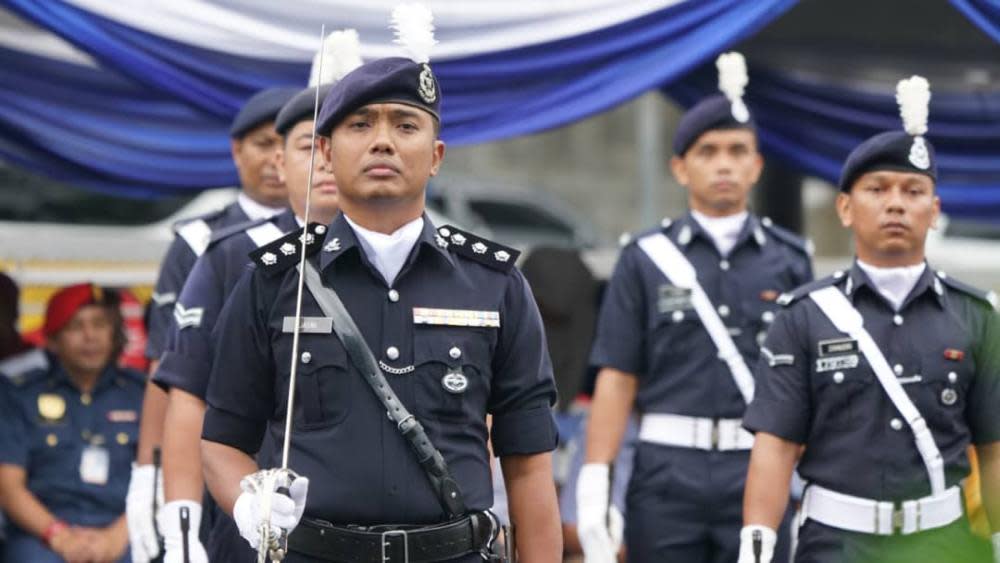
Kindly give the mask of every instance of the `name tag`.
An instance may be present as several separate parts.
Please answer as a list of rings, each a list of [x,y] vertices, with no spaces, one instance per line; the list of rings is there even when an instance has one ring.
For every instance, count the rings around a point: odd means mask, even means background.
[[[835,370],[856,368],[859,363],[859,357],[855,354],[841,356],[824,358],[819,358],[816,360],[817,364],[816,371],[819,372],[831,371]]]
[[[81,480],[85,483],[104,486],[108,482],[110,459],[108,450],[102,447],[90,445],[84,448],[81,458],[80,467],[80,474]]]
[[[456,309],[414,308],[413,312],[414,324],[473,327],[486,327],[499,328],[501,323],[498,311],[484,311]]]
[[[301,317],[299,329],[300,333],[318,333],[327,334],[332,333],[333,327],[332,317]],[[295,326],[295,317],[284,317],[282,333],[293,333]]]
[[[138,412],[134,410],[112,410],[107,413],[107,421],[118,423],[129,423],[138,421]]]
[[[660,313],[664,313],[692,308],[691,295],[693,291],[689,288],[685,288],[667,284],[659,286],[659,290],[658,309]]]
[[[848,354],[857,354],[859,350],[858,343],[855,339],[847,338],[834,339],[819,341],[818,345],[819,349],[819,356],[832,356]]]

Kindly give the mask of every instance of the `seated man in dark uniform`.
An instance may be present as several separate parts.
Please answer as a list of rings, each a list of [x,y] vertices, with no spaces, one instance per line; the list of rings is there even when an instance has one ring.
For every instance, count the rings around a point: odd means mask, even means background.
[[[925,263],[925,239],[939,214],[940,204],[936,189],[937,170],[933,147],[926,137],[930,87],[922,77],[900,81],[897,92],[906,131],[886,131],[867,140],[850,153],[843,170],[836,204],[841,223],[854,234],[856,259],[850,268],[794,290],[778,299],[785,306],[768,333],[758,373],[758,391],[743,420],[746,428],[756,433],[745,493],[740,563],[770,563],[775,528],[781,517],[794,464],[806,482],[795,561],[801,563],[988,562],[988,547],[971,536],[960,490],[970,470],[967,447],[974,444],[981,460],[984,503],[997,544],[1000,530],[1000,318],[995,311],[996,296],[966,285]]]
[[[558,441],[551,409],[556,395],[539,313],[524,278],[514,266],[518,251],[448,226],[434,227],[424,212],[426,182],[439,171],[446,147],[438,138],[441,94],[428,60],[405,36],[420,35],[422,45],[433,45],[431,30],[414,30],[414,22],[429,22],[431,14],[411,8],[410,17],[394,14],[412,58],[378,59],[359,67],[333,86],[324,101],[316,128],[325,159],[338,184],[341,214],[329,226],[313,225],[255,250],[254,264],[237,283],[213,330],[215,350],[208,390],[202,445],[206,482],[219,505],[232,513],[241,534],[251,545],[271,548],[275,526],[288,532],[286,562],[475,563],[490,557],[496,534],[488,436],[501,463],[522,563],[554,563],[563,551],[550,456]],[[282,468],[287,413],[291,412],[287,467],[299,475],[288,485],[288,496],[275,494],[281,474],[257,468]],[[297,313],[300,263],[304,276],[300,317]],[[271,443],[270,456],[253,460],[264,441]]]
[[[0,501],[10,520],[5,561],[40,563],[68,561],[128,561],[128,537],[125,519],[125,498],[135,453],[144,377],[141,373],[117,367],[113,362],[125,341],[115,296],[89,283],[60,289],[49,301],[43,329],[51,367],[34,371],[15,378],[5,400],[8,407],[2,414],[4,430],[0,442]]]

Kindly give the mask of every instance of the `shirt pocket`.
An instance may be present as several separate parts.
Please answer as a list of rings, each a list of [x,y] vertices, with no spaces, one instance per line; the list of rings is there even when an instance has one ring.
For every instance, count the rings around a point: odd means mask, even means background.
[[[296,413],[294,418],[297,427],[306,430],[331,427],[343,421],[348,415],[351,409],[355,380],[362,377],[353,369],[346,351],[338,341],[327,341],[320,342],[316,339],[303,337],[298,358],[296,389]],[[325,339],[335,339],[333,335],[325,335]],[[279,399],[283,401],[287,395],[287,387],[285,393]]]
[[[700,318],[694,308],[687,308],[670,311],[658,312],[654,315],[649,333],[649,356],[652,361],[654,370],[659,370],[687,359],[689,355],[694,354],[705,353],[704,344],[708,344],[713,355],[715,354],[715,349],[702,325]]]
[[[965,425],[964,417],[967,401],[967,394],[970,387],[973,370],[964,362],[955,362],[946,360],[942,353],[942,357],[923,357],[921,368],[920,381],[916,383],[917,389],[913,395],[915,404],[923,417],[935,431],[963,432]]]
[[[414,368],[416,411],[430,418],[440,420],[481,420],[485,413],[486,401],[490,391],[491,363],[490,339],[487,329],[448,327],[416,327],[414,334]]]
[[[874,412],[876,402],[872,399],[882,391],[865,357],[859,353],[828,357],[812,358],[812,368],[814,385],[816,390],[816,426],[836,430],[855,430]],[[856,357],[856,365],[851,367],[853,363],[852,356]]]

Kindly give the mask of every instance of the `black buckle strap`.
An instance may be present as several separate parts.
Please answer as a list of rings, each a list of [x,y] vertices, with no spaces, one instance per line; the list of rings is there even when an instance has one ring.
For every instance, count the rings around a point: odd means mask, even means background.
[[[480,512],[461,519],[438,525],[429,526],[351,527],[336,526],[320,520],[304,519],[289,536],[289,549],[295,552],[335,563],[429,563],[451,559],[474,553],[487,554],[496,536],[497,527],[493,516],[486,512]]]

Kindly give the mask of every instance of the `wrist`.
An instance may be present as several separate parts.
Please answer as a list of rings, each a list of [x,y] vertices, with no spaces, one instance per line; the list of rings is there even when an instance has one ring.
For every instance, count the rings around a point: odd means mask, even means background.
[[[45,545],[51,548],[52,546],[52,540],[60,533],[68,528],[68,526],[64,521],[57,519],[53,519],[46,527],[43,531],[41,537],[42,540]]]

